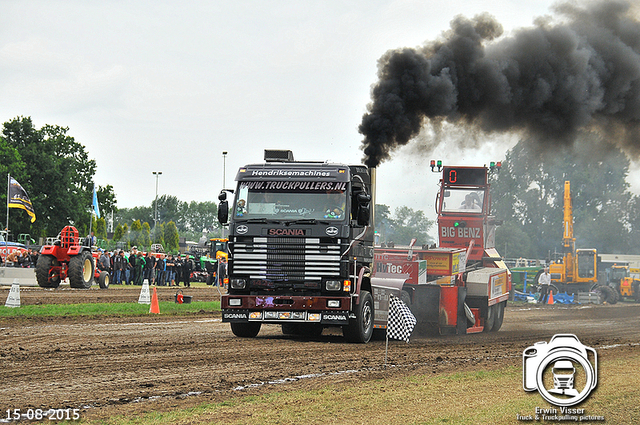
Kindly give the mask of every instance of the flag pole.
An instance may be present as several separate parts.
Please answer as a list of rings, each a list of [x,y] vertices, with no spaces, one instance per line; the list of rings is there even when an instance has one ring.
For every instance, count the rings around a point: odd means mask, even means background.
[[[7,237],[6,242],[8,242],[8,236],[9,216],[9,211],[10,191],[10,173],[8,173],[8,178],[7,183],[8,181],[7,190],[7,211],[6,226],[5,230],[7,231]]]
[[[389,339],[388,332],[386,332],[386,337],[385,354],[385,361],[384,363],[386,368],[387,364],[387,359],[388,347]]]

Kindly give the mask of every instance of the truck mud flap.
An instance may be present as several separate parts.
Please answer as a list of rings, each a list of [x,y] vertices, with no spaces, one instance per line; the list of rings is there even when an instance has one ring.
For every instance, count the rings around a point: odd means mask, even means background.
[[[416,285],[414,288],[413,298],[411,306],[411,309],[418,323],[424,323],[439,324],[440,291],[440,286],[434,285]]]

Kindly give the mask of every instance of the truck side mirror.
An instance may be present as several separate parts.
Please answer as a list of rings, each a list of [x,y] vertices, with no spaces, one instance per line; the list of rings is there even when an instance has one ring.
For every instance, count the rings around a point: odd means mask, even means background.
[[[370,206],[371,196],[360,192],[357,196],[358,209],[357,216],[357,223],[361,226],[365,226],[369,225],[370,221]]]
[[[227,224],[228,220],[229,212],[228,202],[225,198],[225,200],[221,200],[218,206],[218,219],[220,224]]]

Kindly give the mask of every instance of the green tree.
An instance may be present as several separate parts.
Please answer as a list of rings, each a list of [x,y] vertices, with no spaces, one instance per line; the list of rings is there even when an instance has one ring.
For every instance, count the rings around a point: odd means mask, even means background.
[[[129,234],[129,241],[132,246],[138,246],[141,250],[144,242],[143,229],[142,224],[140,220],[135,220],[131,226],[131,230]]]
[[[139,206],[132,208],[125,208],[117,209],[114,213],[114,222],[123,224],[126,223],[131,223],[137,220],[144,222],[153,222],[153,210],[149,207]]]
[[[152,243],[156,244],[160,244],[165,245],[164,238],[164,223],[158,223],[154,229],[152,229]]]
[[[110,216],[113,211],[114,214],[117,210],[116,204],[117,204],[115,193],[112,185],[108,185],[104,186],[98,186],[96,191],[97,195],[100,212],[102,216]]]
[[[176,226],[174,222],[170,221],[164,226],[164,230],[165,252],[177,252],[179,249],[179,234]]]
[[[122,235],[121,241],[125,242],[125,247],[124,247],[127,251],[131,246],[129,236],[129,230],[128,223],[127,225],[126,223],[122,225],[122,231],[123,237]]]
[[[100,218],[96,219],[95,223],[95,227],[94,230],[96,238],[106,240],[107,238],[106,222],[104,218]]]
[[[151,243],[150,230],[150,226],[148,222],[144,222],[142,225],[142,245],[145,247],[150,247]]]
[[[158,214],[158,222],[162,222],[167,223],[170,221],[174,221],[174,223],[180,219],[181,213],[184,209],[184,203],[178,200],[176,196],[167,195],[163,195],[158,198],[158,206],[157,210]],[[155,198],[152,203],[151,210],[155,212]]]
[[[3,156],[0,161],[16,178],[27,192],[35,209],[37,220],[32,224],[26,214],[10,214],[10,228],[21,233],[56,235],[65,225],[71,224],[80,229],[85,225],[88,229],[93,188],[92,180],[97,166],[94,160],[90,160],[84,146],[76,142],[74,138],[68,135],[69,128],[45,124],[40,130],[34,127],[31,118],[19,117],[4,123],[2,134],[4,142],[2,148],[10,147],[19,153],[23,167],[16,167],[15,155]]]
[[[118,242],[122,240],[125,235],[123,226],[121,224],[117,224],[114,231],[113,240],[114,242]]]
[[[562,253],[564,181],[570,181],[574,223],[574,233],[577,248],[594,248],[603,253],[631,252],[631,238],[632,224],[630,210],[633,197],[628,191],[627,177],[630,162],[618,148],[593,134],[583,134],[574,148],[540,151],[531,148],[536,145],[528,140],[521,141],[507,153],[502,169],[499,174],[492,176],[492,193],[495,216],[504,221],[504,226],[513,231],[518,228],[532,241],[528,252],[527,244],[515,244],[508,232],[496,231],[496,245],[501,248],[506,243],[514,248],[509,250],[509,257],[532,256],[543,258],[553,257],[554,252]]]
[[[415,237],[417,246],[426,245],[433,243],[433,239],[428,233],[434,222],[426,218],[424,212],[420,210],[414,210],[408,207],[404,206],[396,208],[394,216],[391,216],[389,207],[385,205],[377,205],[375,207],[375,222],[376,230],[380,236],[380,242],[388,243],[392,242],[397,245],[409,245],[412,239]]]

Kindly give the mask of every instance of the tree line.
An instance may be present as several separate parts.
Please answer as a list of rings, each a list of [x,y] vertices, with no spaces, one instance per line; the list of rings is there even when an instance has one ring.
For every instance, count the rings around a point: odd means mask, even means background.
[[[630,192],[627,178],[629,174],[630,160],[616,145],[594,133],[582,133],[572,147],[541,150],[529,140],[522,140],[507,152],[500,172],[491,176],[494,215],[504,223],[496,230],[496,247],[502,255],[513,258],[522,257],[554,260],[557,255],[562,255],[564,182],[570,181],[576,248],[596,248],[599,253],[622,254],[640,254],[640,198]]]
[[[506,153],[501,172],[491,176],[493,205],[493,214],[504,223],[496,230],[496,246],[501,254],[510,257],[551,258],[562,250],[563,193],[565,180],[571,181],[576,248],[597,248],[602,253],[640,254],[640,198],[629,191],[628,177],[631,160],[615,145],[594,133],[583,133],[573,147],[540,149],[529,140],[522,140]],[[99,207],[103,217],[91,223],[93,180],[96,170],[96,161],[90,158],[85,147],[68,134],[69,128],[52,125],[35,128],[30,117],[18,117],[4,123],[0,140],[0,175],[5,176],[10,173],[26,190],[36,211],[37,220],[32,224],[28,216],[18,209],[9,215],[9,227],[14,237],[19,233],[29,233],[33,238],[55,236],[65,225],[74,225],[83,235],[88,233],[90,227],[106,239],[108,221],[113,217],[113,240],[128,246],[148,246],[156,242],[176,250],[179,236],[198,241],[202,235],[220,236],[220,229],[217,219],[217,205],[213,202],[184,202],[174,196],[163,195],[157,199],[157,227],[153,229],[156,200],[149,206],[119,209],[113,187],[109,185],[97,187]],[[381,242],[393,242],[398,245],[406,245],[415,237],[419,246],[433,243],[429,233],[434,223],[421,211],[402,206],[392,212],[388,205],[377,205],[375,214],[376,226]],[[6,204],[6,191],[0,191],[0,203]]]
[[[107,239],[107,227],[113,217],[113,241],[128,247],[133,246],[149,247],[153,243],[160,243],[172,250],[177,250],[179,237],[198,240],[204,231],[208,233],[215,232],[217,227],[217,206],[212,202],[182,202],[174,196],[164,195],[158,199],[158,216],[156,229],[151,228],[154,222],[155,199],[151,206],[118,209],[116,195],[111,185],[96,187],[101,219],[92,218],[93,181],[96,171],[96,161],[90,158],[85,147],[68,134],[68,127],[45,125],[39,129],[35,127],[30,117],[17,117],[4,123],[0,137],[0,175],[6,177],[8,173],[17,180],[26,191],[34,207],[37,219],[32,224],[28,215],[17,209],[9,211],[9,227],[13,240],[18,233],[28,233],[35,239],[55,236],[67,225],[74,225],[82,235],[87,235],[90,229],[101,239]],[[7,205],[7,190],[0,192],[0,203]]]

